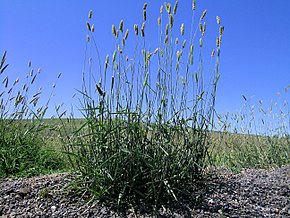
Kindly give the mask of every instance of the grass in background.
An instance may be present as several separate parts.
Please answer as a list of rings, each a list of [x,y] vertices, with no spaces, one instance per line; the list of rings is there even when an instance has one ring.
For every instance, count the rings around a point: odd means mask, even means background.
[[[42,121],[48,106],[49,100],[45,106],[38,106],[38,101],[41,95],[41,89],[37,90],[35,94],[30,94],[32,87],[39,72],[35,73],[32,68],[30,72],[26,77],[26,82],[20,86],[19,78],[11,83],[7,75],[2,81],[3,90],[0,94],[0,177],[17,176],[32,176],[52,172],[64,168],[63,160],[52,150],[45,146],[48,144],[43,139],[41,133],[46,127]],[[6,52],[5,52],[1,59],[0,70],[0,76],[4,76],[4,72],[8,65],[9,64],[5,64]]]
[[[69,135],[63,127],[64,150],[68,153],[74,171],[79,174],[75,181],[75,187],[84,192],[90,191],[99,199],[120,204],[134,201],[156,205],[178,202],[182,198],[191,198],[193,186],[203,175],[203,170],[206,166],[206,158],[208,151],[208,134],[212,124],[217,82],[219,77],[218,69],[220,52],[220,46],[223,29],[217,16],[217,21],[220,33],[216,40],[216,46],[211,57],[217,61],[213,69],[213,79],[208,87],[204,85],[203,50],[203,40],[206,29],[205,17],[207,10],[202,13],[197,24],[192,26],[191,30],[185,28],[184,24],[175,27],[175,18],[178,6],[178,1],[173,5],[166,3],[160,7],[160,17],[158,17],[159,37],[157,49],[150,50],[149,43],[146,39],[147,11],[147,3],[144,4],[142,25],[135,24],[133,31],[126,29],[123,19],[118,26],[112,25],[112,33],[116,40],[115,49],[112,55],[106,57],[103,72],[97,82],[91,71],[91,58],[88,58],[89,65],[87,75],[84,75],[83,88],[80,92],[82,99],[82,106],[81,110],[86,122]],[[90,10],[88,26],[88,46],[96,46],[93,34],[95,28],[91,23],[92,12]],[[136,41],[135,51],[128,51],[126,46],[128,37],[134,37]],[[190,40],[185,40],[184,31],[190,31]],[[195,10],[195,0],[192,4],[193,14]],[[180,34],[175,35],[177,29]]]
[[[276,102],[272,102],[269,108],[266,108],[261,100],[258,103],[259,107],[256,109],[254,105],[245,97],[245,104],[241,112],[232,114],[228,113],[219,117],[219,125],[223,128],[221,132],[211,134],[215,145],[213,146],[212,153],[213,163],[220,166],[225,166],[235,171],[239,171],[243,168],[263,168],[280,167],[290,163],[290,139],[289,135],[290,131],[290,115],[289,106],[287,100],[288,86],[285,90],[286,97],[282,99],[281,94],[278,94],[278,98]]]

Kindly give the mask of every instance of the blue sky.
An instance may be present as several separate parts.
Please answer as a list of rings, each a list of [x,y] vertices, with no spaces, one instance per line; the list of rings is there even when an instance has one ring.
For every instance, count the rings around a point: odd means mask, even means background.
[[[61,71],[62,77],[57,82],[56,95],[52,101],[59,103],[64,102],[67,106],[73,101],[71,96],[75,93],[75,89],[81,89],[81,85],[87,30],[86,24],[89,10],[93,10],[93,17],[92,22],[95,26],[95,37],[103,62],[106,54],[113,52],[115,40],[111,33],[111,24],[118,26],[120,20],[124,19],[125,27],[132,31],[135,23],[142,23],[142,10],[144,1],[138,0],[119,1],[115,0],[89,0],[85,1],[75,0],[66,1],[54,0],[47,1],[31,0],[0,0],[0,18],[1,22],[0,33],[0,50],[1,54],[7,49],[7,61],[10,65],[6,73],[13,78],[19,77],[23,79],[29,71],[27,65],[30,60],[34,69],[41,68],[41,75],[37,83],[47,91],[55,81],[57,76]],[[209,53],[214,46],[217,29],[215,17],[220,16],[225,30],[222,43],[220,69],[221,76],[218,87],[217,104],[216,108],[218,112],[238,111],[243,105],[242,94],[248,97],[255,96],[254,99],[268,102],[275,100],[277,92],[283,92],[284,88],[290,84],[290,1],[250,0],[237,1],[229,0],[209,0],[205,1],[197,0],[197,7],[196,16],[197,20],[204,9],[208,9],[206,20],[207,24],[207,49]],[[149,37],[153,44],[157,18],[160,6],[164,1],[152,0],[148,2]],[[191,1],[180,0],[179,5],[177,22],[184,22],[186,27],[191,25]],[[174,4],[175,0],[167,1]]]

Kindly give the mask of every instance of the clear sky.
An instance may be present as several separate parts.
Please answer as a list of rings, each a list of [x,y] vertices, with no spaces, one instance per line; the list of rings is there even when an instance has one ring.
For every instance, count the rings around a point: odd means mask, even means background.
[[[93,10],[93,17],[92,21],[95,25],[95,34],[102,61],[104,61],[106,54],[113,52],[115,40],[111,33],[111,24],[118,26],[120,19],[124,20],[125,27],[132,31],[135,23],[142,23],[143,0],[129,0],[125,1],[109,0],[88,0],[84,1],[78,0],[63,1],[59,0],[42,1],[36,0],[0,0],[0,49],[1,55],[7,49],[7,61],[10,65],[7,72],[12,78],[18,77],[23,78],[29,71],[27,65],[31,60],[34,69],[41,68],[41,74],[37,84],[48,90],[56,80],[58,73],[62,73],[61,79],[57,81],[56,95],[53,101],[57,103],[63,102],[69,105],[72,101],[71,96],[75,93],[75,89],[81,89],[81,82],[87,31],[86,23],[89,10]],[[213,49],[217,32],[215,16],[220,16],[222,24],[225,28],[221,51],[220,72],[221,76],[218,87],[217,104],[217,112],[223,112],[239,110],[243,103],[242,95],[249,97],[254,96],[258,100],[270,101],[275,98],[277,92],[283,92],[284,88],[290,84],[290,1],[284,0],[277,1],[263,0],[197,0],[197,19],[204,9],[208,9],[207,18],[207,30],[208,50]],[[149,34],[157,27],[156,21],[162,1],[158,0],[148,0],[148,17],[150,29]],[[191,20],[191,0],[179,0],[178,16],[179,22],[184,22],[186,26],[190,26]],[[166,1],[174,4],[175,0]],[[150,35],[153,41],[153,34]]]

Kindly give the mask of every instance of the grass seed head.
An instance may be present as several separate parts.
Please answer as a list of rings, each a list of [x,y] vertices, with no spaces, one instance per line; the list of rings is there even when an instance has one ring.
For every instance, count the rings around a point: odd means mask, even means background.
[[[145,22],[147,18],[146,11],[147,10],[143,10],[143,19]]]
[[[179,40],[177,37],[175,40],[175,44],[178,44]]]
[[[96,85],[96,89],[98,92],[100,96],[104,97],[105,95],[105,93],[97,83]]]
[[[115,50],[112,57],[112,62],[114,65],[116,58],[116,50]]]
[[[134,30],[137,37],[138,35],[138,25],[136,24],[134,24]]]
[[[124,39],[127,40],[129,32],[128,28],[125,33]]]
[[[207,10],[208,9],[204,10],[200,18],[200,21],[202,21],[206,15],[207,14]]]
[[[91,31],[91,27],[89,23],[90,22],[86,22],[88,30]]]
[[[144,37],[145,35],[145,22],[143,22],[141,28],[141,36]]]
[[[118,50],[121,55],[123,52],[121,48],[120,49],[120,45],[118,45]]]
[[[123,20],[121,20],[119,26],[120,33],[121,31],[123,34]]]
[[[112,33],[115,37],[116,35],[116,29],[114,23],[112,26]]]
[[[160,14],[164,13],[163,12],[163,5],[161,5],[160,8]]]
[[[166,35],[164,42],[166,45],[168,41],[168,35]]]
[[[158,52],[159,48],[156,48],[153,53],[156,54]]]
[[[92,17],[92,10],[90,10],[88,16],[89,19],[93,18]]]
[[[6,76],[2,82],[2,84],[6,84],[4,85],[6,89],[8,85],[8,76]]]
[[[195,10],[196,8],[196,0],[193,0],[192,3],[192,10]]]
[[[169,15],[169,20],[170,28],[172,28],[173,27],[174,19],[172,14]]]
[[[169,3],[165,3],[166,10],[169,15],[171,12],[171,4]]]
[[[182,46],[182,48],[185,48],[186,44],[186,39],[184,39]]]
[[[165,31],[165,35],[168,35],[169,31],[169,26],[170,25],[166,24]]]
[[[178,50],[176,56],[177,54],[177,61],[179,62],[183,52],[182,51],[181,49],[179,52]]]
[[[221,23],[220,17],[218,16],[216,16],[216,20],[218,25],[222,24]]]
[[[14,86],[19,82],[19,78],[18,78],[14,81],[13,86]]]
[[[152,53],[150,52],[148,52],[147,55],[146,59],[147,57],[147,61],[149,61],[152,55]]]
[[[184,23],[182,23],[180,29],[182,37],[184,34]]]
[[[159,27],[161,24],[161,17],[159,16],[157,20],[158,24]]]
[[[219,30],[220,30],[220,36],[222,36],[224,31],[224,26],[221,26]]]
[[[202,28],[202,36],[204,36],[206,29],[206,22],[204,22]]]
[[[105,69],[107,69],[109,65],[109,55],[106,56]]]
[[[200,43],[200,47],[204,46],[203,45],[203,39],[201,37],[199,41]]]
[[[216,46],[219,47],[220,47],[220,38],[218,36],[216,39]]]
[[[176,14],[178,6],[178,0],[176,0],[173,11],[173,14]]]

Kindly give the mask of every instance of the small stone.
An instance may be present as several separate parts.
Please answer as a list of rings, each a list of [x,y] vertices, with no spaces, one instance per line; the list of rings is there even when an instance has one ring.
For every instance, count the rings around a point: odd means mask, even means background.
[[[23,187],[25,188],[21,188],[17,190],[17,192],[21,197],[22,195],[22,197],[27,195],[31,192],[31,188],[27,187]]]
[[[54,212],[56,211],[56,206],[51,206],[51,211]]]
[[[208,202],[208,203],[213,204],[214,202],[214,200],[213,199],[209,199]]]

